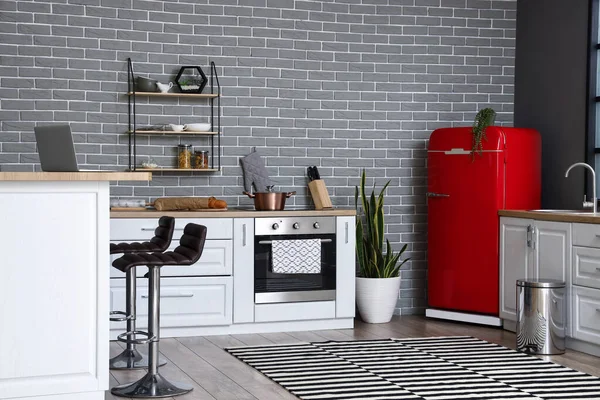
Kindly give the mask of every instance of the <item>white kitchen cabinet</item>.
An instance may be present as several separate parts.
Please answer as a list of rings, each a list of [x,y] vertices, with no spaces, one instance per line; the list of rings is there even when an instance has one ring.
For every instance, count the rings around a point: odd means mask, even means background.
[[[233,321],[236,323],[247,323],[254,322],[254,219],[250,218],[236,218],[234,221],[234,227],[233,231],[234,237],[234,247],[233,251],[234,265],[233,282],[234,286],[233,315]]]
[[[140,241],[147,240],[153,237],[159,218],[113,218],[110,222],[110,235],[111,241],[121,242]],[[178,243],[184,228],[189,223],[194,223],[203,225],[207,227],[207,240],[218,239],[231,239],[233,228],[233,218],[176,218],[173,236],[173,242]]]
[[[500,223],[500,319],[516,322],[516,280],[521,279],[532,279],[539,278],[556,279],[570,283],[571,261],[571,224],[562,222],[540,221],[526,219],[502,217]]]
[[[535,271],[534,276],[546,279],[554,279],[564,281],[567,285],[570,283],[571,267],[572,236],[570,223],[546,221],[535,221],[535,257]]]
[[[161,328],[230,325],[232,321],[233,284],[231,277],[216,277],[172,278],[161,278],[160,309],[160,322]],[[148,305],[148,279],[138,278],[136,294],[137,315],[136,319],[138,328],[147,327]],[[117,280],[111,284],[111,306],[115,309],[122,307],[126,300],[125,291],[125,280]],[[111,322],[111,330],[117,333],[122,333],[125,328],[125,322]]]
[[[353,318],[355,315],[355,283],[356,279],[355,242],[356,238],[355,231],[355,217],[337,217],[336,222],[336,295],[335,317],[340,318]]]
[[[600,289],[600,249],[583,247],[573,247],[573,284],[576,285],[593,288]]]
[[[573,296],[572,319],[573,323],[572,332],[572,336],[576,339],[596,344],[600,344],[600,289],[595,289],[579,286],[573,286]]]
[[[232,274],[233,256],[233,247],[232,240],[206,240],[202,255],[199,261],[189,266],[166,266],[161,269],[161,277],[176,276],[228,276]],[[111,278],[125,278],[125,274],[115,268],[110,268],[111,274]],[[141,278],[148,272],[148,268],[141,266],[136,269],[136,275]],[[171,244],[167,251],[173,251],[180,243],[174,240]],[[115,254],[111,256],[111,262],[115,259],[122,256],[122,254]],[[118,241],[112,241],[114,244]]]
[[[502,217],[500,220],[500,269],[500,318],[509,320],[516,321],[516,281],[519,279],[528,279],[534,277],[534,254],[532,247],[532,232],[534,220],[525,219]]]
[[[109,383],[108,361],[109,353],[108,319],[109,257],[108,251],[109,235],[109,183],[101,181],[42,181],[47,173],[39,173],[36,181],[0,181],[0,201],[3,231],[0,242],[2,258],[2,276],[0,280],[0,399],[102,400]],[[74,178],[86,174],[66,173]]]
[[[171,247],[176,247],[184,225],[191,222],[207,226],[208,232],[203,255],[196,264],[189,266],[165,266],[161,271],[161,325],[163,337],[168,337],[313,329],[343,329],[352,327],[355,309],[355,216],[336,216],[336,299],[329,301],[294,302],[271,304],[255,304],[254,286],[255,234],[255,217],[215,218],[176,218],[176,229]],[[152,238],[158,218],[115,218],[111,220],[111,242],[143,241]],[[147,272],[147,267],[141,266],[137,268],[137,327],[143,331],[147,322],[147,279],[140,278]],[[125,275],[110,267],[112,276],[110,294],[112,310],[121,310],[125,308]],[[125,323],[111,323],[111,339],[125,330]]]

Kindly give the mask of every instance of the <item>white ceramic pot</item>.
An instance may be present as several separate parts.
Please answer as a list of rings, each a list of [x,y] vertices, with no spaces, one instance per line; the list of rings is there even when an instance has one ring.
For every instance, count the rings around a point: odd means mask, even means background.
[[[400,277],[388,278],[366,278],[356,277],[356,299],[359,312],[362,320],[368,323],[386,323],[390,321],[394,311],[398,298],[400,283]]]

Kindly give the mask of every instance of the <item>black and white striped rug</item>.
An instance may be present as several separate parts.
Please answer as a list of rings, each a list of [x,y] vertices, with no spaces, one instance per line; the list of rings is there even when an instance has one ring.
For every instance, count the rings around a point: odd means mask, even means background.
[[[458,400],[462,399],[495,400],[517,399],[554,400],[600,399],[600,378],[472,337],[436,337],[430,338],[393,339],[350,341],[339,341],[227,348],[228,352],[259,371],[301,399],[310,400],[317,399],[364,400],[393,399]]]

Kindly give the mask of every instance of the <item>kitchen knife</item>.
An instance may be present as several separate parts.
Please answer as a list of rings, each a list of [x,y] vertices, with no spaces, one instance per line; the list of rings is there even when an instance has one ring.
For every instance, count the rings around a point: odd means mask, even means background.
[[[317,167],[315,166],[313,166],[314,178],[314,179],[318,180],[322,179],[320,177],[320,174]]]
[[[309,181],[313,181],[314,179],[314,175],[313,170],[311,166],[307,167],[307,175],[309,179]]]

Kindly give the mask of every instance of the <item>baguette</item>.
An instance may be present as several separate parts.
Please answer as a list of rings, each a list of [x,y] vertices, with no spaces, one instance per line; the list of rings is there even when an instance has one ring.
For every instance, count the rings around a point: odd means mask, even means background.
[[[167,197],[156,199],[153,204],[154,208],[159,211],[193,210],[210,209],[224,209],[227,207],[227,203],[223,200],[219,200],[214,197]]]

